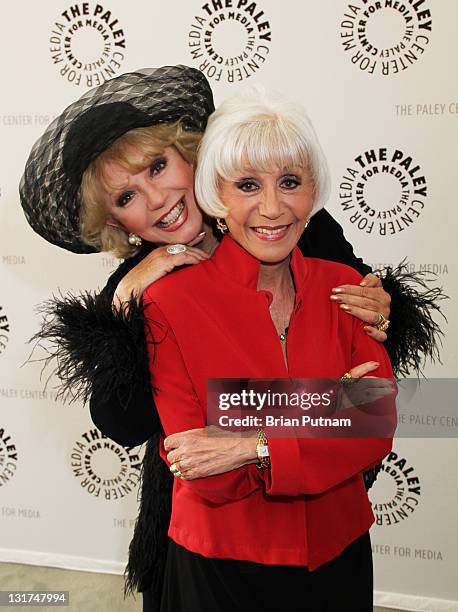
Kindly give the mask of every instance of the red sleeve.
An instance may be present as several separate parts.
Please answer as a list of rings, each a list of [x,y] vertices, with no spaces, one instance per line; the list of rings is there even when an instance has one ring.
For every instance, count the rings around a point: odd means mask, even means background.
[[[156,405],[164,432],[166,436],[192,429],[205,427],[206,423],[205,413],[194,389],[177,341],[172,329],[156,303],[148,302],[146,297],[145,319],[147,343],[150,361],[151,384]],[[191,480],[181,480],[182,484],[209,501],[216,503],[223,503],[243,498],[253,491],[262,487],[262,481],[254,464],[249,464],[223,474]],[[166,459],[167,453],[161,444],[161,456],[169,467],[171,465]]]
[[[296,439],[272,439],[268,441],[271,464],[270,470],[264,473],[266,492],[271,495],[281,495],[296,496],[302,494],[319,494],[379,463],[392,449],[392,436],[383,438],[318,438]],[[392,369],[386,352],[382,344],[370,338],[364,331],[362,322],[354,318],[353,325],[353,342],[351,367],[370,361],[377,361],[381,366],[370,375],[384,378],[393,379]],[[389,401],[384,400],[385,409],[389,406],[387,415],[391,431],[394,431],[396,419],[394,395]]]

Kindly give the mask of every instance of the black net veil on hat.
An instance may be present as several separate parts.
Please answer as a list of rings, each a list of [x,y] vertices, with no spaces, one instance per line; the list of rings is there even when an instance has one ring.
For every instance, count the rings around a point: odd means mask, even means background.
[[[209,84],[203,73],[196,69],[182,65],[150,69],[143,69],[116,77],[89,91],[63,111],[61,115],[53,121],[31,150],[19,188],[21,204],[28,222],[35,231],[49,242],[75,253],[87,253],[96,252],[95,248],[85,244],[80,238],[80,187],[83,173],[94,159],[124,133],[135,128],[181,121],[185,130],[204,132],[209,115],[214,111],[213,95]]]

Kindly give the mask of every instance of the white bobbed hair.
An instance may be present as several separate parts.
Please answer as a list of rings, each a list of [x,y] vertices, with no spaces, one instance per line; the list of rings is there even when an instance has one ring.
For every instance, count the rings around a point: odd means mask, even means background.
[[[330,184],[328,165],[311,122],[302,106],[287,101],[279,96],[268,93],[262,86],[252,86],[236,95],[225,100],[210,117],[204,136],[199,146],[197,167],[195,181],[195,193],[200,206],[211,217],[226,217],[227,210],[219,196],[220,179],[231,181],[237,179],[246,168],[254,169],[260,172],[270,172],[274,166],[287,169],[299,166],[307,169],[314,186],[314,199],[312,215],[324,206],[329,196]]]

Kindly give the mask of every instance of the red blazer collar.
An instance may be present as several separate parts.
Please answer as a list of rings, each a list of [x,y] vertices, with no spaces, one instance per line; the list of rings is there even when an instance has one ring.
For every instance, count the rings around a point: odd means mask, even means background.
[[[234,281],[250,289],[257,290],[260,265],[260,261],[248,252],[228,235],[225,235],[220,244],[215,251],[211,259],[220,272]],[[292,271],[296,288],[297,293],[304,283],[307,275],[307,266],[306,261],[297,245],[292,252],[290,264]]]

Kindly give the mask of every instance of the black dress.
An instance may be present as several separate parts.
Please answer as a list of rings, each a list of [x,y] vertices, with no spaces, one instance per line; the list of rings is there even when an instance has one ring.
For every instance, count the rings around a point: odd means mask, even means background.
[[[256,609],[265,612],[343,612],[373,612],[372,552],[369,531],[350,544],[338,557],[310,572],[306,567],[275,565],[265,565],[251,562],[226,559],[210,559],[189,551],[171,540],[169,542],[160,612],[251,612]],[[144,596],[144,612],[153,610]]]

